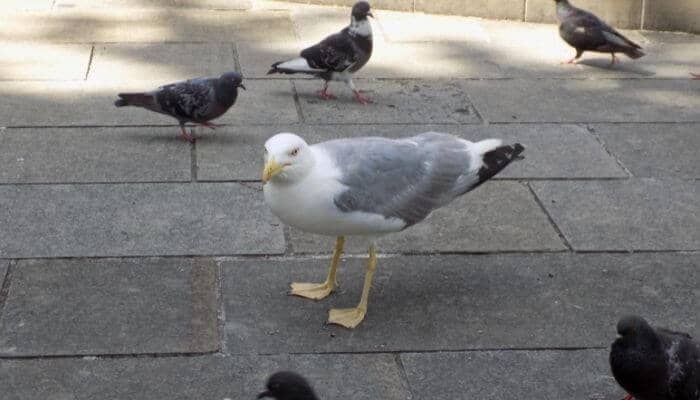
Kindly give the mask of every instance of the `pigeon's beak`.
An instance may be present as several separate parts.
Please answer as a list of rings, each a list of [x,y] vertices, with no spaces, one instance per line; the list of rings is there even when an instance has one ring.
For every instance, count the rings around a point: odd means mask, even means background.
[[[272,158],[265,164],[262,177],[262,183],[266,183],[281,172],[285,166],[278,163]]]
[[[241,89],[246,90],[246,88],[241,82],[238,87],[243,88]]]
[[[257,399],[267,398],[268,397],[272,397],[272,395],[270,391],[265,391],[261,393],[257,396]]]

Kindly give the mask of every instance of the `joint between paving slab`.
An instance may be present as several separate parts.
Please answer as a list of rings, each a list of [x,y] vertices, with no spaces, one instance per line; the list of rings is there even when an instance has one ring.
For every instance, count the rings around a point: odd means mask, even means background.
[[[573,251],[573,247],[561,230],[556,223],[553,218],[544,205],[540,198],[539,198],[529,182],[526,182],[525,185],[533,196],[536,202],[539,206],[548,219],[550,223],[553,227],[563,242],[565,246],[570,250],[568,251]]]
[[[598,142],[601,147],[616,163],[627,175],[631,178],[635,177],[633,173],[624,165],[617,155],[610,151],[607,146],[603,139],[599,136],[593,127],[589,125],[585,126],[587,132]]]
[[[237,71],[242,74],[242,69],[240,61],[238,55],[239,54],[237,46],[238,45],[234,42],[230,42],[232,54],[233,57],[236,71]],[[245,76],[242,78],[247,79]]]
[[[185,358],[209,356],[216,354],[223,354],[218,350],[213,351],[199,352],[165,353],[132,353],[110,354],[101,354],[97,353],[91,354],[76,354],[44,355],[28,355],[24,356],[8,355],[0,353],[0,360],[30,360],[53,359],[93,359],[97,360],[104,359],[141,359],[164,358]]]
[[[293,98],[299,121],[302,125],[305,121],[305,120],[300,100],[298,92],[295,84],[293,80],[289,80],[292,86],[293,96]]]
[[[227,346],[225,326],[226,322],[226,317],[224,299],[223,281],[224,277],[223,270],[223,266],[221,262],[214,260],[217,267],[216,286],[217,316],[217,328],[220,345],[220,352],[225,354],[227,351]]]
[[[84,79],[86,81],[87,81],[91,68],[91,66],[93,61],[95,50],[95,46],[96,45],[92,44],[90,53],[88,63],[85,74]]]
[[[17,262],[16,260],[10,260],[7,267],[5,274],[0,282],[0,316],[2,315],[5,303],[9,294],[9,287],[10,289],[12,271],[14,267]]]
[[[405,349],[390,351],[357,351],[353,350],[343,351],[309,352],[270,353],[257,353],[261,356],[294,355],[345,355],[349,354],[356,355],[360,354],[365,355],[399,355],[408,353],[417,354],[452,353],[472,353],[495,352],[541,352],[558,351],[575,352],[579,351],[604,350],[610,349],[608,345],[601,345],[599,346],[555,346],[549,347],[545,346],[529,347],[490,347],[476,348],[454,349],[431,349],[427,350],[415,349]],[[235,353],[237,357],[246,353]]]
[[[190,144],[191,170],[191,182],[197,182],[198,171],[197,158],[196,140],[194,140],[194,142]]]
[[[395,353],[394,356],[395,363],[396,363],[398,368],[400,377],[404,380],[408,391],[412,399],[415,395],[411,387],[411,383],[407,373],[401,357],[401,353]]]

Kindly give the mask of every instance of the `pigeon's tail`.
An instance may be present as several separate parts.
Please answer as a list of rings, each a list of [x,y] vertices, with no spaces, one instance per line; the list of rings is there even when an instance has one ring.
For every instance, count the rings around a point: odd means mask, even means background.
[[[146,93],[120,93],[117,95],[121,98],[114,102],[116,107],[133,106],[138,106],[145,107],[153,103],[153,96]]]
[[[633,59],[637,59],[642,57],[645,56],[645,53],[643,52],[638,48],[633,48],[629,50],[624,53],[629,57]]]
[[[269,74],[278,73],[289,74],[302,73],[313,74],[318,73],[323,71],[321,70],[312,68],[304,57],[299,57],[294,59],[286,61],[281,62],[277,62],[271,65],[271,69],[266,73]]]
[[[473,188],[490,179],[506,167],[512,160],[518,160],[522,158],[521,153],[526,149],[519,142],[512,145],[503,145],[500,139],[488,139],[473,144],[470,150],[473,155],[481,159],[482,164],[478,171],[478,179]]]

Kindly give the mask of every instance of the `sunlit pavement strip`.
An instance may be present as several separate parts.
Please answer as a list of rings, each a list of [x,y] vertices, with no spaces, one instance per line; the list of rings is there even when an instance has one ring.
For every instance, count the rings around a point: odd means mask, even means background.
[[[700,163],[700,84],[689,80],[688,72],[700,72],[700,36],[627,30],[649,55],[608,69],[609,57],[587,53],[581,66],[558,65],[574,53],[557,36],[556,26],[377,10],[374,22],[375,54],[355,80],[377,103],[360,107],[343,84],[330,86],[339,100],[326,102],[313,97],[321,82],[297,77],[265,75],[270,64],[290,56],[346,24],[348,9],[268,1],[179,0],[3,1],[0,34],[0,274],[0,380],[3,400],[68,399],[250,399],[260,392],[266,376],[279,369],[294,369],[310,378],[322,399],[519,399],[524,398],[617,399],[622,396],[607,368],[607,347],[615,336],[614,323],[621,313],[640,313],[655,323],[698,335],[700,263]],[[441,210],[423,224],[379,242],[380,256],[367,319],[355,332],[323,324],[327,308],[353,306],[360,290],[366,242],[349,240],[338,293],[319,303],[286,296],[290,280],[319,280],[328,262],[333,240],[283,227],[263,203],[260,181],[263,142],[274,133],[291,130],[313,141],[360,135],[405,136],[430,130],[446,131],[473,140],[497,136],[526,145],[525,159],[511,166],[494,181]],[[197,144],[184,143],[173,120],[139,110],[113,108],[116,91],[145,90],[170,81],[242,69],[247,89],[213,132],[196,127]]]

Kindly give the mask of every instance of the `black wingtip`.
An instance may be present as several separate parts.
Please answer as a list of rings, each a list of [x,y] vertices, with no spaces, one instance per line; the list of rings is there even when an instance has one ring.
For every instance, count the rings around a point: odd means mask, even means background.
[[[127,101],[124,99],[119,99],[114,102],[114,105],[117,107],[123,107],[128,105]]]

